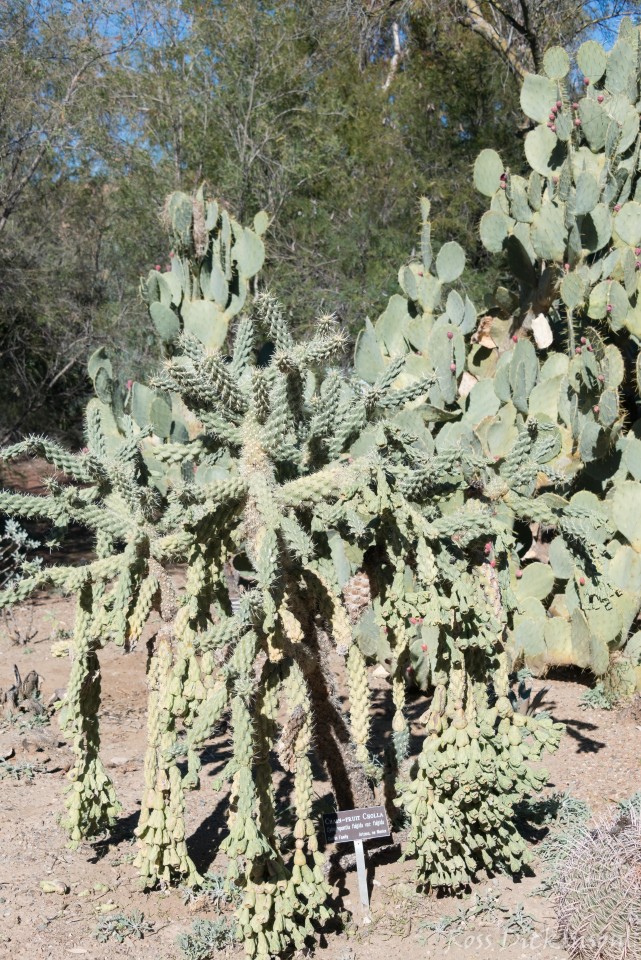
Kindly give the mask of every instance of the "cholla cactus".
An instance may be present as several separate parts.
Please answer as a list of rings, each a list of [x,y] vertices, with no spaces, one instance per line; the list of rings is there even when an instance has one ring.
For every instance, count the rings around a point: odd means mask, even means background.
[[[295,342],[279,304],[265,293],[251,298],[230,334],[234,292],[243,285],[242,262],[224,249],[225,220],[210,215],[208,245],[179,233],[189,256],[168,304],[152,298],[153,278],[146,282],[152,315],[176,318],[163,369],[151,386],[129,385],[123,396],[103,351],[90,361],[98,395],[87,407],[87,453],[72,456],[46,441],[33,440],[5,451],[7,459],[37,449],[79,482],[76,487],[52,484],[48,498],[1,494],[0,505],[6,512],[86,524],[96,535],[97,557],[82,568],[45,568],[24,581],[4,603],[51,584],[79,595],[74,662],[65,717],[78,753],[68,807],[72,840],[94,835],[109,825],[117,804],[98,757],[99,648],[108,640],[127,647],[138,639],[153,610],[162,623],[150,645],[148,739],[137,864],[147,884],[176,880],[199,883],[185,845],[184,790],[199,787],[199,752],[223,716],[230,716],[234,751],[218,782],[229,785],[229,832],[222,846],[230,861],[229,879],[245,892],[237,919],[250,953],[265,957],[301,944],[330,913],[314,814],[310,753],[313,747],[330,775],[339,807],[367,805],[382,765],[372,755],[367,643],[389,654],[395,712],[391,732],[399,771],[398,802],[411,818],[410,849],[417,850],[422,881],[457,888],[482,865],[520,868],[524,850],[509,826],[499,826],[492,841],[479,842],[477,834],[509,817],[514,802],[545,778],[530,771],[525,759],[558,742],[559,726],[515,716],[507,692],[506,625],[515,607],[508,568],[513,535],[497,508],[498,489],[513,497],[524,517],[546,510],[552,524],[565,523],[562,511],[531,496],[533,490],[480,447],[440,430],[436,447],[430,425],[453,424],[457,381],[450,366],[466,358],[461,331],[448,315],[425,323],[423,334],[438,344],[431,361],[418,370],[406,349],[378,361],[371,326],[366,329],[377,370],[369,377],[360,338],[354,369],[346,361],[347,338],[333,317],[321,317],[311,338]],[[405,769],[409,735],[404,696],[412,633],[419,620],[431,630],[432,681],[438,684],[426,744],[415,778]],[[295,850],[289,855],[281,842],[270,757],[274,748],[292,776]],[[546,428],[533,421],[521,430],[516,463],[546,464],[556,445],[546,443]],[[211,277],[232,263],[227,293],[217,305],[215,345],[205,320],[211,312]],[[229,568],[240,557],[253,585],[231,606]],[[436,265],[450,284],[461,265],[459,247],[440,252]],[[177,592],[166,570],[175,561],[187,563],[186,585]],[[231,235],[257,252],[260,238],[232,224]],[[345,718],[336,693],[341,673],[349,690],[349,714]],[[187,223],[187,204],[173,199],[167,209],[182,212]],[[185,749],[188,771],[183,779],[176,759]]]
[[[555,907],[559,922],[559,929],[563,944],[571,956],[586,960],[631,960],[641,954],[641,813],[638,805],[631,805],[628,810],[620,811],[615,818],[590,830],[586,829],[564,857],[555,884]]]

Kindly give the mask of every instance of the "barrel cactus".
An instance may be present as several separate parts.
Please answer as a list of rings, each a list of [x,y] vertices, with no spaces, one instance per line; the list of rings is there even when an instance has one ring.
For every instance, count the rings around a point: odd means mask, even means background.
[[[586,960],[625,960],[639,956],[641,952],[641,812],[639,806],[634,804],[591,830],[586,829],[567,853],[559,869],[555,889],[555,904],[561,939],[570,956]]]

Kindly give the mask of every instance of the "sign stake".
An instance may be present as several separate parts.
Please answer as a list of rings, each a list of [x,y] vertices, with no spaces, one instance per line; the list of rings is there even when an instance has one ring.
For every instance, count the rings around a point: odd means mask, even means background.
[[[367,878],[367,870],[364,849],[362,840],[355,840],[354,842],[360,897],[362,905],[369,911],[369,902]]]

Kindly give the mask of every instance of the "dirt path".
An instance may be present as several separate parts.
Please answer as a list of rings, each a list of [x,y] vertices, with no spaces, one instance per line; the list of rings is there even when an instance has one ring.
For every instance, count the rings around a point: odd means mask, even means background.
[[[0,956],[20,960],[60,960],[76,956],[94,960],[186,958],[177,945],[177,937],[188,932],[195,917],[215,918],[215,914],[185,900],[180,890],[141,894],[131,862],[135,848],[133,834],[139,808],[145,740],[146,687],[144,673],[144,647],[126,656],[112,648],[102,652],[103,675],[102,755],[115,782],[123,810],[113,839],[69,851],[60,821],[70,757],[55,720],[48,726],[32,729],[5,722],[0,726],[0,750],[6,759],[0,789],[0,832],[3,854],[0,863]],[[543,960],[567,956],[554,940],[555,924],[551,902],[539,892],[545,868],[537,869],[538,875],[516,883],[503,876],[480,883],[466,899],[418,896],[412,883],[412,864],[394,861],[377,865],[372,872],[372,923],[362,924],[354,872],[347,872],[336,885],[336,893],[347,922],[342,932],[327,933],[316,953],[321,960],[389,960],[390,945],[402,946],[404,960],[449,956],[455,960],[473,955],[479,958],[540,956]],[[546,688],[539,703],[568,725],[560,751],[546,762],[550,775],[549,791],[570,791],[600,812],[641,788],[641,711],[633,707],[611,712],[580,709],[579,700],[586,687],[575,681],[554,679],[534,682],[534,693]],[[69,601],[42,599],[18,612],[17,624],[26,623],[32,610],[36,635],[26,647],[13,645],[5,635],[0,640],[0,687],[10,686],[14,662],[24,675],[34,668],[43,678],[43,700],[65,685],[70,661],[51,656],[51,633],[72,626],[73,609]],[[190,850],[200,869],[220,870],[221,865],[209,862],[222,827],[221,805],[205,775],[201,791],[188,795],[187,824]],[[138,909],[154,927],[144,938],[102,943],[94,937],[99,923],[121,912],[129,915]],[[68,894],[43,893],[40,881],[61,881],[69,890]],[[219,768],[215,758],[205,771],[211,775]]]

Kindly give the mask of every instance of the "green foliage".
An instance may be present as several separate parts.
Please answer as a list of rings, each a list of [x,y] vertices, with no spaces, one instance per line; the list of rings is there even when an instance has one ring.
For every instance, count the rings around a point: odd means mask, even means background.
[[[144,939],[145,934],[153,932],[154,924],[145,920],[142,912],[135,910],[131,914],[117,913],[101,918],[94,933],[95,938],[102,943],[106,943],[112,940],[118,943],[123,943],[127,938]]]
[[[211,960],[217,952],[233,946],[237,941],[233,926],[230,925],[228,918],[223,917],[214,921],[203,919],[194,920],[191,932],[179,935],[177,941],[183,960]]]
[[[603,681],[598,681],[594,687],[585,691],[580,700],[579,705],[584,709],[593,708],[607,710],[611,710],[615,706],[617,701],[615,697],[605,692]]]

